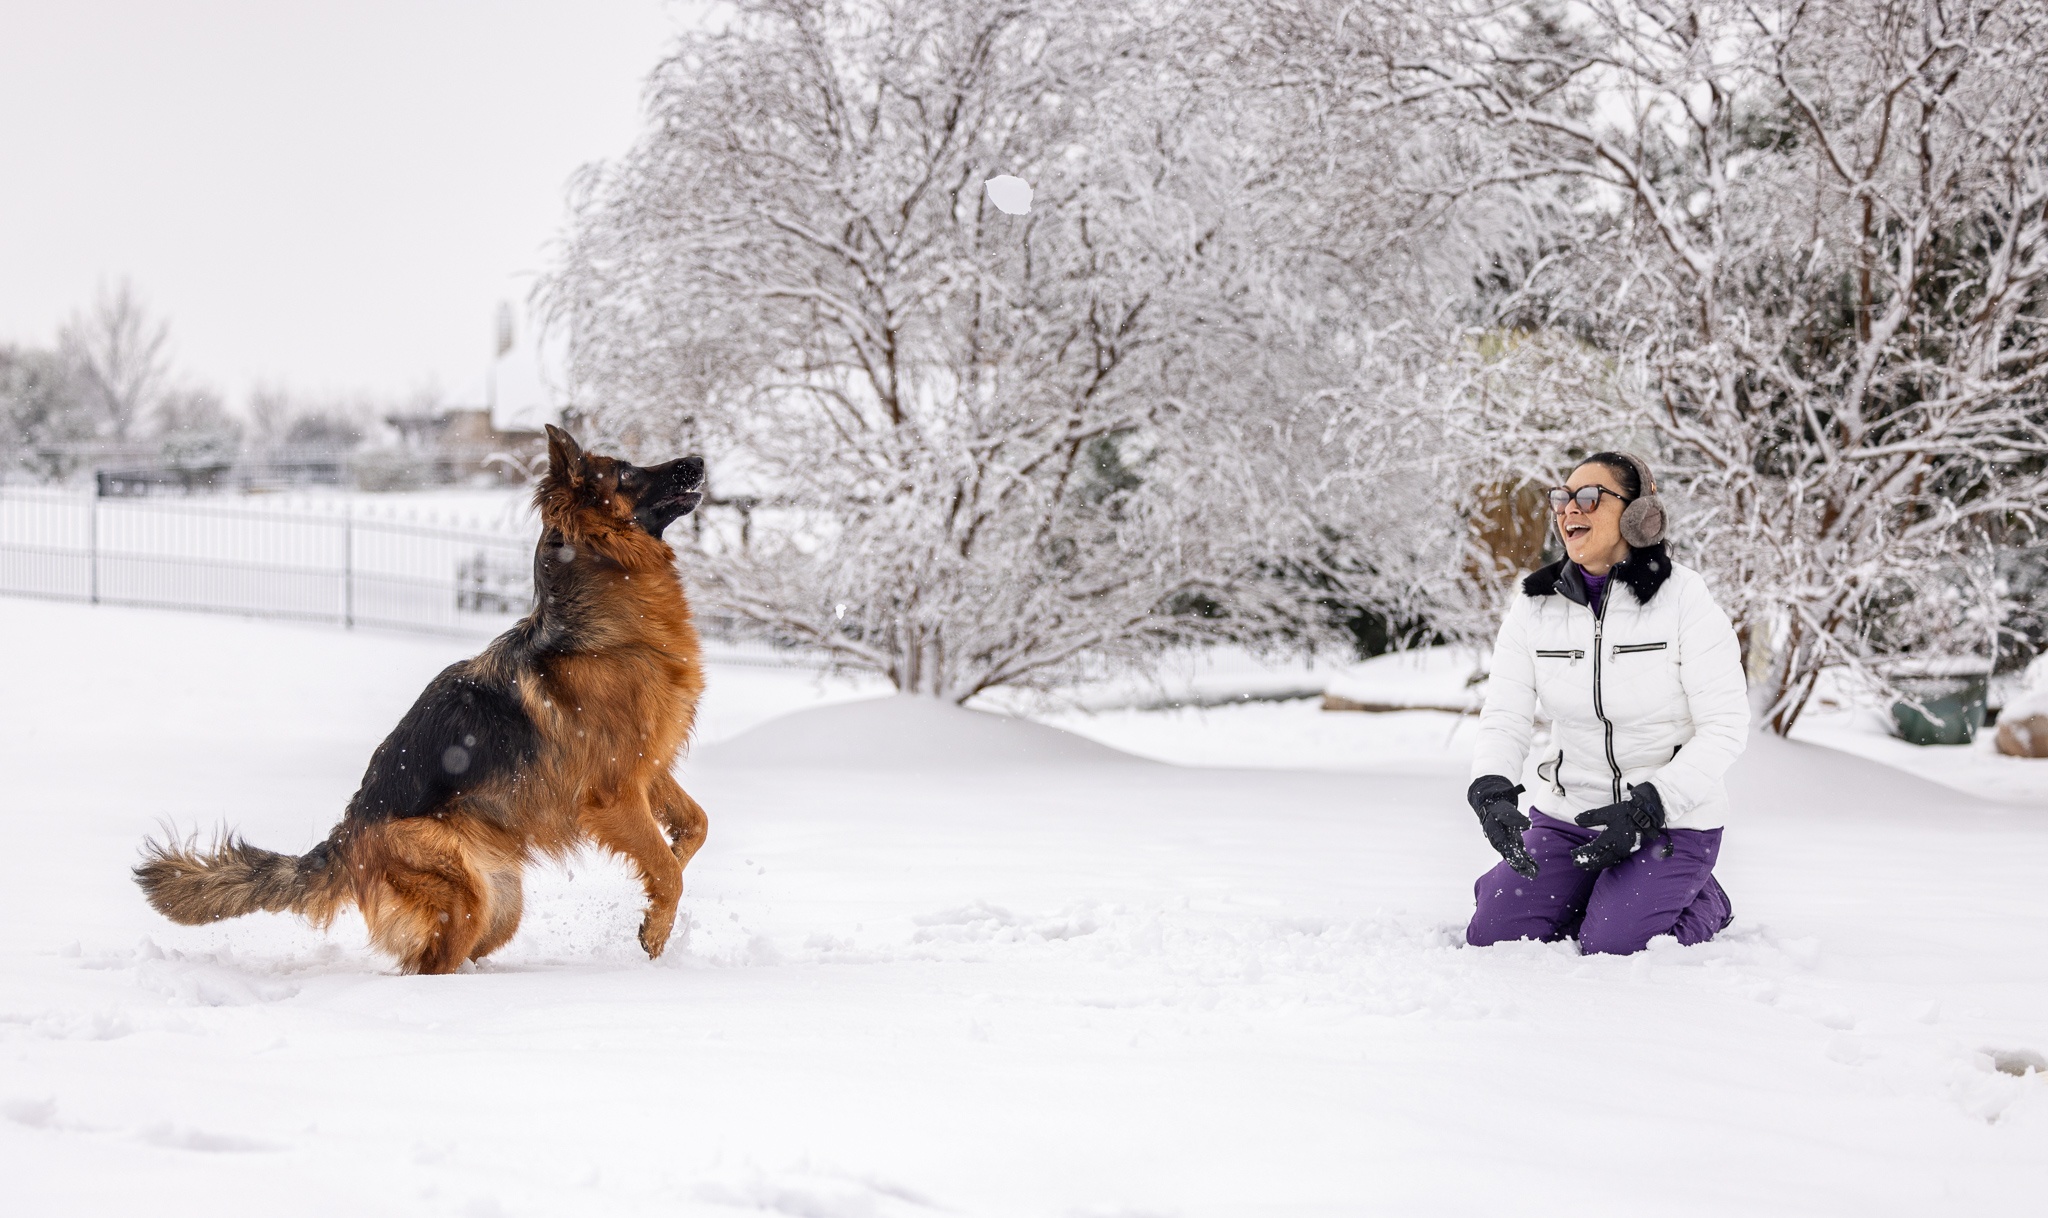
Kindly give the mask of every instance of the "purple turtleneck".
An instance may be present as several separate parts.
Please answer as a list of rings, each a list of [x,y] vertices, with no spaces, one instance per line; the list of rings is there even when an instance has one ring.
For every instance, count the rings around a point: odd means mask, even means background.
[[[1581,576],[1587,590],[1591,607],[1598,611],[1603,605],[1605,588],[1609,581],[1611,575],[1594,575],[1580,568]]]

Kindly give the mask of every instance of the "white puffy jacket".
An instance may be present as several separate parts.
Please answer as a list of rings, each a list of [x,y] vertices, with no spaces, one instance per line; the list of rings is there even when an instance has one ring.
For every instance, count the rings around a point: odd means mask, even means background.
[[[1561,819],[1624,799],[1629,785],[1650,782],[1658,789],[1670,828],[1705,829],[1722,826],[1730,806],[1723,777],[1747,742],[1751,714],[1736,632],[1696,571],[1671,561],[1662,544],[1637,550],[1611,573],[1602,614],[1592,612],[1580,570],[1566,560],[1526,576],[1496,641],[1471,775],[1501,774],[1529,786],[1527,802]],[[1538,713],[1553,724],[1549,746],[1532,775],[1524,776]]]

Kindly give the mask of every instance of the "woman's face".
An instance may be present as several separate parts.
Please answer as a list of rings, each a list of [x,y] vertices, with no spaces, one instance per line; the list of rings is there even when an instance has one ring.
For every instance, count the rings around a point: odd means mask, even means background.
[[[1564,485],[1571,491],[1594,484],[1614,493],[1600,496],[1598,506],[1591,512],[1582,511],[1575,500],[1568,502],[1563,512],[1558,514],[1557,524],[1570,559],[1590,574],[1603,574],[1630,555],[1630,548],[1620,537],[1620,518],[1625,507],[1624,490],[1617,475],[1603,464],[1587,463],[1574,470]]]

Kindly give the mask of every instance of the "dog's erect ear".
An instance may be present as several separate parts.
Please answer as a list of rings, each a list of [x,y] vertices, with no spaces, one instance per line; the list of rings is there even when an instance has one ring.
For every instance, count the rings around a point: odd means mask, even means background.
[[[549,478],[571,484],[580,482],[583,470],[582,451],[573,438],[565,431],[549,423],[545,428],[549,444]]]

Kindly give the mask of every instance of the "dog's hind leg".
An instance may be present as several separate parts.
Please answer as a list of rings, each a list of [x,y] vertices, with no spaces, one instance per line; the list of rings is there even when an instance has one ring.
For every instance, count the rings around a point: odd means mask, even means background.
[[[487,889],[470,861],[460,832],[433,818],[408,818],[379,825],[374,860],[367,863],[375,871],[363,879],[361,905],[373,944],[398,958],[402,972],[421,974],[449,974],[472,955],[491,918]]]
[[[709,819],[703,808],[682,789],[672,774],[664,771],[656,776],[650,784],[649,797],[656,816],[666,827],[672,839],[672,849],[680,868],[685,868],[706,840]]]
[[[586,793],[578,820],[587,834],[601,846],[631,861],[640,871],[648,903],[638,939],[651,959],[660,956],[672,931],[681,891],[681,867],[643,789],[633,788],[611,798]]]

